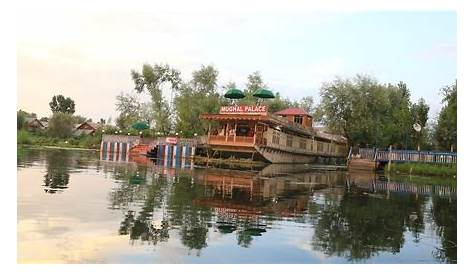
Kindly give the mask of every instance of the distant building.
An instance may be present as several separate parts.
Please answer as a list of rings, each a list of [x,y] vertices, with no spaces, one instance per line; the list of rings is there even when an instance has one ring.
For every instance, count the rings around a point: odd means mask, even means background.
[[[29,130],[33,130],[46,129],[47,127],[47,122],[43,122],[34,117],[26,117],[25,119],[28,131]]]
[[[84,135],[94,135],[98,127],[98,125],[97,123],[89,122],[83,122],[85,123],[75,125],[75,128],[73,132],[73,135],[77,136]]]

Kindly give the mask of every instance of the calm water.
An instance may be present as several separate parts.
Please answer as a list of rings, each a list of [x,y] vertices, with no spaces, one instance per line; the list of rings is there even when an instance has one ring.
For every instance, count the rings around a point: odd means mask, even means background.
[[[145,158],[138,158],[116,162],[99,160],[99,153],[55,150],[37,150],[19,149],[17,162],[18,188],[18,262],[23,263],[283,263],[455,263],[457,258],[456,189],[449,186],[414,183],[408,179],[383,178],[365,174],[348,174],[338,171],[324,171],[312,166],[293,166],[271,165],[263,170],[247,172],[198,167],[187,162],[176,168],[154,163]]]

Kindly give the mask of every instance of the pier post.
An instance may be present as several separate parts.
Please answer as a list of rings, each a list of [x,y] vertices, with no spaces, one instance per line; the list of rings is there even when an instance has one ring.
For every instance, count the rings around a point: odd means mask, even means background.
[[[389,146],[388,162],[388,171],[390,172],[391,167],[392,151],[392,145]]]

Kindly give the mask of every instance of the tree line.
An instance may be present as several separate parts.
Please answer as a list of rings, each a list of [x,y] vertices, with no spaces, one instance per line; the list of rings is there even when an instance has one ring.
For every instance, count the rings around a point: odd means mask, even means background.
[[[316,105],[314,96],[306,96],[299,100],[290,100],[275,92],[276,98],[265,100],[261,103],[267,105],[270,113],[289,107],[301,107],[314,117],[315,122],[333,132],[347,137],[349,145],[365,147],[378,147],[385,148],[391,145],[396,148],[405,149],[436,149],[443,150],[456,149],[456,107],[457,83],[441,88],[442,101],[444,105],[435,121],[429,121],[428,116],[430,107],[422,97],[415,102],[411,101],[411,92],[406,83],[401,81],[397,84],[384,84],[369,76],[357,75],[351,79],[338,77],[332,81],[322,83],[319,94],[320,102]],[[212,65],[202,66],[191,74],[191,80],[185,80],[179,70],[167,64],[144,64],[140,70],[131,70],[131,78],[134,84],[134,92],[122,93],[116,97],[116,110],[120,113],[115,123],[121,130],[128,130],[136,121],[145,121],[152,125],[152,131],[160,135],[175,134],[185,137],[204,134],[208,123],[199,119],[201,113],[217,113],[221,105],[231,104],[230,100],[220,96],[231,88],[236,88],[236,83],[231,81],[219,87],[219,71]],[[237,104],[256,104],[256,99],[251,95],[259,88],[270,88],[264,81],[260,72],[256,71],[248,75],[243,91],[246,97],[238,101]],[[144,92],[150,95],[151,102],[140,103],[137,95]],[[164,98],[164,91],[173,94],[171,102]],[[419,126],[420,131],[415,130]]]

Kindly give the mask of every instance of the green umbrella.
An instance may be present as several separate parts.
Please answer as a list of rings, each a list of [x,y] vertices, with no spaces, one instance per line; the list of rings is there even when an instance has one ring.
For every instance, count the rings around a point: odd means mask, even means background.
[[[261,88],[260,87],[253,95],[254,97],[263,98],[275,98],[274,94],[269,90]]]
[[[136,123],[132,125],[132,129],[133,128],[137,130],[142,130],[149,129],[149,125],[147,123],[143,122],[136,122]]]
[[[145,179],[144,178],[139,176],[140,175],[135,175],[137,176],[132,176],[129,180],[130,183],[133,184],[141,184],[145,182]]]
[[[231,88],[225,93],[224,97],[230,99],[241,99],[245,97],[244,93],[240,90],[235,88]]]

